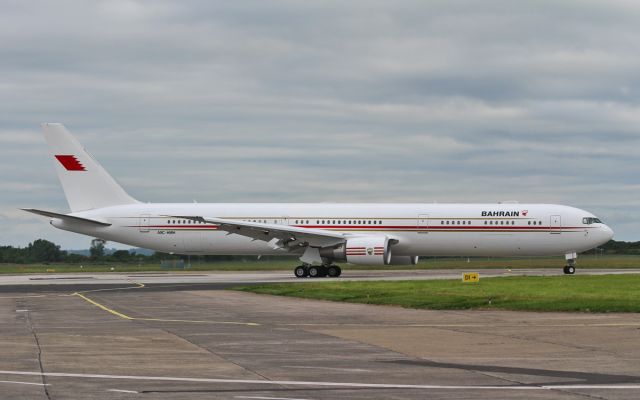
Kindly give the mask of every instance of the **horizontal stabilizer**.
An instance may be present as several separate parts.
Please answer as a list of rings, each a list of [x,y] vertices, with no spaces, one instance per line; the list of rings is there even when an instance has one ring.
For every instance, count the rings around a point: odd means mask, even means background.
[[[21,209],[24,211],[48,217],[60,219],[64,221],[79,223],[86,223],[96,225],[105,226],[109,226],[113,224],[97,220],[62,214],[49,211],[34,209]]]

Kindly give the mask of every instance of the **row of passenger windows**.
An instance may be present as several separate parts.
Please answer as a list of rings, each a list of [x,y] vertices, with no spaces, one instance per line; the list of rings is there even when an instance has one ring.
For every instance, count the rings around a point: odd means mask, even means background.
[[[316,225],[377,225],[382,224],[382,220],[316,220]],[[310,220],[295,219],[295,225],[306,224],[307,226],[310,222]],[[264,223],[268,223],[270,220],[260,220],[251,219],[243,221],[251,222]],[[278,223],[278,220],[273,220],[274,225]]]
[[[317,225],[372,225],[377,225],[382,224],[382,220],[316,220]],[[295,224],[309,224],[309,220],[295,220]]]
[[[316,220],[316,225],[382,225],[382,220]],[[451,220],[442,220],[440,225],[471,225],[471,221]],[[488,220],[490,221],[485,220],[483,225],[515,225],[515,221],[508,221],[502,220],[498,221]],[[181,220],[167,220],[167,224],[206,224],[202,221]],[[596,218],[588,218],[591,221],[586,222],[587,218],[585,218],[582,222],[588,224],[601,222]],[[243,221],[262,223],[268,223],[268,220],[258,219],[249,220],[245,220]],[[309,224],[309,220],[295,220],[295,224]],[[529,225],[542,225],[542,221],[527,221]],[[273,220],[274,225],[278,220]]]
[[[515,225],[515,220],[508,221],[502,220],[497,221],[489,220],[485,220],[483,225]],[[461,221],[459,220],[455,221],[443,220],[440,225],[471,225],[471,221]],[[527,221],[529,225],[542,225],[542,221]]]
[[[167,224],[203,224],[206,222],[201,221],[183,220],[167,220]]]

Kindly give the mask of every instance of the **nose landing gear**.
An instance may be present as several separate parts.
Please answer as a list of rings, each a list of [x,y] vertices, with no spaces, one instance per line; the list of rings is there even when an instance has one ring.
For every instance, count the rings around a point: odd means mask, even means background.
[[[313,278],[324,277],[329,276],[327,277],[338,278],[341,274],[341,269],[339,266],[331,264],[331,265],[314,266],[305,264],[297,267],[294,270],[294,275],[298,278],[303,278],[308,277]]]
[[[564,274],[566,274],[571,275],[575,273],[575,264],[577,256],[577,254],[575,253],[569,253],[565,255],[565,256],[567,264],[563,269]]]

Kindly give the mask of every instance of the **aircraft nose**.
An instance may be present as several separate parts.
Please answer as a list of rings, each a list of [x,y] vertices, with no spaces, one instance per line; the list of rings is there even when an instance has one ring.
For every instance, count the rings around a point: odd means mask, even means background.
[[[607,239],[607,241],[612,239],[614,235],[614,231],[608,226],[606,224],[603,228],[605,236]]]

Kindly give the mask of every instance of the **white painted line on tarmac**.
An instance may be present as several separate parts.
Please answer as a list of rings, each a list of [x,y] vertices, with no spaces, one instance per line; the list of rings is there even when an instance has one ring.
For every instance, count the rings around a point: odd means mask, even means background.
[[[236,379],[202,378],[172,377],[116,375],[69,373],[16,371],[0,370],[0,375],[42,376],[93,379],[126,380],[151,381],[182,382],[209,383],[251,384],[260,385],[285,385],[319,387],[364,388],[375,389],[426,389],[449,390],[538,390],[578,389],[640,390],[640,384],[587,384],[529,385],[498,386],[468,385],[446,385],[375,383],[336,382],[316,381],[283,381]]]
[[[350,368],[326,367],[306,366],[285,365],[287,366],[283,366],[283,368],[305,369],[309,369],[330,370],[337,371],[358,372],[369,372],[373,371],[368,369]]]
[[[109,389],[106,391],[110,392],[127,393],[133,394],[137,394],[140,392],[130,390],[116,389]]]
[[[38,383],[28,382],[18,381],[14,381],[0,380],[0,383],[11,384],[33,385],[36,386],[49,386],[49,384]]]
[[[254,396],[234,396],[235,398],[242,399],[246,399],[267,400],[311,400],[309,399],[296,398],[276,397]]]

